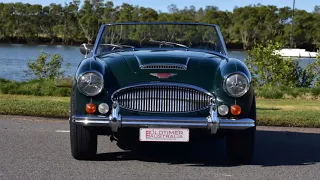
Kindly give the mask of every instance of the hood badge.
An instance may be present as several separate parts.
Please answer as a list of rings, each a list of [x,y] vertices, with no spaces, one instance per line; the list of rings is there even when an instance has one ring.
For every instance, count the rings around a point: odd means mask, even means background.
[[[170,77],[172,77],[178,74],[172,73],[150,73],[150,75],[157,77],[160,79],[166,79]]]

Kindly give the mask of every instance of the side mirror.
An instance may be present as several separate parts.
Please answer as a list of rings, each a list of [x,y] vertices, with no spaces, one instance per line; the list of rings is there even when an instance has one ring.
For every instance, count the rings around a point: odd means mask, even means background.
[[[83,55],[87,56],[88,52],[89,54],[91,50],[88,44],[84,43],[83,44],[82,43],[80,47],[80,51]]]

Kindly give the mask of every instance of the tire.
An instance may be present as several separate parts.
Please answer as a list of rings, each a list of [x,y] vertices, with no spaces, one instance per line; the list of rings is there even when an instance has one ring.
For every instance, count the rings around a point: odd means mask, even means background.
[[[70,138],[71,152],[73,157],[78,160],[86,160],[93,159],[95,156],[97,152],[97,135],[94,130],[93,128],[83,126],[74,124],[71,118],[70,121]],[[76,112],[75,109],[75,102],[74,93],[72,89],[71,101],[70,104],[70,119],[71,117],[72,119],[72,115]]]
[[[233,130],[227,133],[226,140],[227,154],[229,163],[234,165],[239,164],[250,164],[254,156],[255,144],[256,126],[253,127],[245,130]],[[255,121],[256,121],[256,104],[255,97],[254,95],[252,105],[250,110],[249,117]]]

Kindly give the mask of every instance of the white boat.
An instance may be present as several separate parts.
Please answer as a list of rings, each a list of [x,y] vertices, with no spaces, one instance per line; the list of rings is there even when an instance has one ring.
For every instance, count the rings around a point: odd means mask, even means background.
[[[275,51],[275,53],[279,53],[282,57],[289,57],[306,58],[316,58],[317,54],[317,52],[311,52],[307,51],[304,49],[289,48],[285,48],[280,50]]]

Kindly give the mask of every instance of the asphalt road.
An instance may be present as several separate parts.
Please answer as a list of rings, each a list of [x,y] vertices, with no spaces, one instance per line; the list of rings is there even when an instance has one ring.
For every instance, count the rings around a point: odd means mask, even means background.
[[[12,180],[19,179],[91,179],[196,179],[309,179],[320,179],[320,129],[281,128],[259,127],[257,134],[257,142],[256,155],[252,165],[240,166],[228,166],[225,162],[226,157],[223,139],[211,145],[200,144],[190,148],[180,148],[167,155],[161,150],[151,150],[150,153],[142,154],[122,151],[106,137],[99,137],[99,154],[96,160],[90,161],[80,161],[73,159],[70,153],[69,136],[69,127],[66,121],[61,121],[39,118],[31,119],[26,117],[6,116],[0,116],[0,179],[8,179]],[[166,148],[170,150],[171,146]]]

